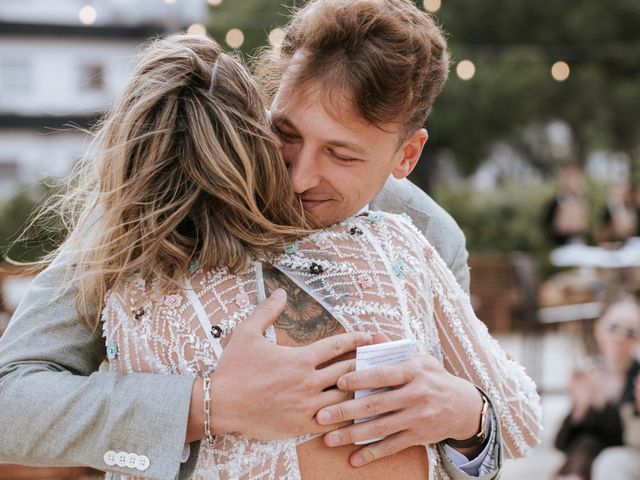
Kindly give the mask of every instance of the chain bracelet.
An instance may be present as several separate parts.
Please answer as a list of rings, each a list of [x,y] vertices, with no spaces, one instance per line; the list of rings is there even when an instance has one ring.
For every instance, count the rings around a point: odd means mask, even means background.
[[[211,380],[208,375],[203,377],[204,403],[204,421],[205,439],[208,445],[214,445],[214,438],[211,432],[211,420],[210,416],[211,402],[211,395],[210,390]]]

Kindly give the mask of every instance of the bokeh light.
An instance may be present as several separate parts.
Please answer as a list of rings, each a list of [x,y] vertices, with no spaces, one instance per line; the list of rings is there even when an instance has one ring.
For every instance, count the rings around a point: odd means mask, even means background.
[[[442,3],[441,0],[424,0],[423,4],[426,11],[433,13],[437,12],[441,7]]]
[[[280,48],[285,36],[285,33],[283,29],[279,28],[274,28],[269,34],[268,38],[271,45],[276,48]]]
[[[217,6],[221,5],[222,1],[223,0],[208,0],[209,5],[213,6]]]
[[[553,64],[551,70],[551,74],[554,80],[561,82],[567,80],[570,74],[570,67],[566,62],[562,61],[558,61]]]
[[[459,62],[456,67],[456,72],[459,78],[463,80],[469,80],[475,76],[476,68],[473,62],[465,59]]]
[[[81,22],[85,25],[90,25],[94,24],[97,19],[97,12],[94,6],[90,5],[84,5],[79,11],[79,18]]]
[[[187,29],[187,33],[190,35],[205,35],[207,34],[207,30],[203,24],[199,23],[192,23]]]
[[[226,33],[225,40],[228,45],[232,48],[237,48],[241,47],[244,42],[244,34],[240,29],[236,28],[232,28]]]

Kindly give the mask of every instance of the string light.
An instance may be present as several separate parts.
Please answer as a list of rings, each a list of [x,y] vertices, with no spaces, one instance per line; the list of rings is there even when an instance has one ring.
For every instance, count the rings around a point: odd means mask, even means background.
[[[284,39],[285,35],[285,33],[283,29],[279,28],[274,28],[269,34],[268,39],[272,46],[276,48],[280,48]]]
[[[232,28],[226,33],[225,40],[228,45],[232,48],[237,48],[241,47],[244,42],[244,34],[240,29],[236,28]]]
[[[195,23],[191,25],[190,25],[187,30],[187,34],[194,35],[206,35],[207,31],[204,25],[199,23]]]
[[[423,1],[424,9],[427,11],[433,13],[437,12],[441,7],[442,3],[441,0],[425,0]]]
[[[471,79],[475,75],[476,69],[474,63],[466,59],[459,62],[456,67],[456,72],[459,78],[466,81]]]
[[[79,18],[82,24],[86,25],[90,25],[94,24],[97,18],[97,12],[95,8],[91,5],[84,5],[79,11]]]
[[[553,64],[551,70],[551,74],[554,80],[561,82],[566,80],[570,74],[570,67],[566,62],[562,61],[558,61]]]

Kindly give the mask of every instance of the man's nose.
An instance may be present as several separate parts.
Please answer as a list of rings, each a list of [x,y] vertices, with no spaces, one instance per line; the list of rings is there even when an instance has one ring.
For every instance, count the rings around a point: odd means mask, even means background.
[[[301,144],[290,145],[285,148],[283,152],[294,192],[298,194],[301,194],[308,190],[317,186],[320,182],[321,177],[319,171],[318,159],[312,149]]]

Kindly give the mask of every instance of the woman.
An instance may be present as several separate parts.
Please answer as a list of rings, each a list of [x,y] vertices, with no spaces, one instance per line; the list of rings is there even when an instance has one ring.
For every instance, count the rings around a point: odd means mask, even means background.
[[[623,445],[623,434],[632,432],[626,432],[622,413],[628,409],[636,410],[640,401],[635,393],[640,371],[640,363],[633,357],[640,343],[640,306],[633,300],[624,300],[611,305],[596,324],[594,332],[600,354],[598,358],[592,360],[589,366],[573,373],[570,383],[569,391],[573,404],[571,411],[564,421],[556,439],[556,447],[567,454],[566,462],[559,471],[557,479],[570,480],[589,480],[592,476],[592,462],[604,449]],[[629,417],[627,430],[632,428],[633,412]],[[605,474],[596,478],[604,478]]]
[[[93,325],[102,320],[110,368],[123,374],[140,371],[208,376],[214,370],[233,329],[276,284],[304,290],[315,302],[317,310],[328,313],[345,330],[384,332],[391,340],[408,337],[418,341],[418,348],[437,357],[450,371],[473,382],[490,394],[502,426],[507,454],[525,451],[538,442],[540,410],[534,385],[521,369],[511,363],[475,317],[466,297],[436,252],[405,218],[365,211],[327,229],[312,232],[290,187],[277,140],[267,126],[266,112],[250,75],[236,59],[225,53],[210,38],[174,35],[151,45],[143,55],[129,86],[99,132],[92,160],[78,189],[82,194],[74,204],[84,209],[70,239],[80,251],[75,274],[82,287],[78,306]],[[193,478],[386,478],[392,474],[400,478],[446,478],[436,449],[417,447],[356,470],[348,466],[349,449],[333,450],[344,459],[328,466],[320,461],[327,450],[315,435],[265,442],[230,433],[217,435],[202,444]],[[270,331],[270,337],[284,344],[292,339],[284,327]],[[103,314],[92,312],[88,305],[101,305]],[[300,313],[290,306],[290,318]]]

